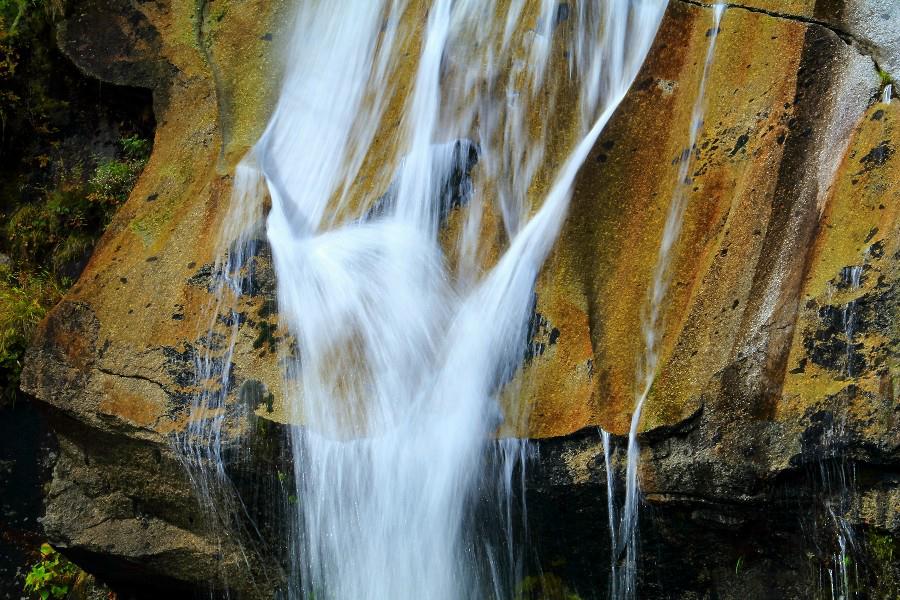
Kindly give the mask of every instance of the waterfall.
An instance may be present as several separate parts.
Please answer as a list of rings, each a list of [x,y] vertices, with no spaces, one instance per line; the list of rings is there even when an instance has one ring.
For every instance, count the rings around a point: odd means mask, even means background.
[[[669,267],[672,249],[680,234],[690,183],[689,174],[695,150],[696,141],[703,123],[706,85],[712,64],[721,21],[726,5],[721,3],[713,7],[713,22],[704,65],[693,108],[687,146],[682,154],[674,191],[670,203],[659,248],[643,322],[644,351],[641,366],[637,375],[637,396],[629,430],[625,484],[625,499],[612,553],[617,562],[613,566],[613,598],[631,599],[636,597],[637,550],[640,491],[638,476],[640,449],[637,436],[642,410],[656,377],[659,357],[658,339],[663,302],[669,287]]]
[[[523,488],[522,470],[531,452],[526,440],[528,407],[503,392],[522,365],[536,277],[562,226],[578,170],[630,86],[651,46],[667,0],[616,0],[569,3],[515,0],[366,0],[308,1],[298,3],[278,103],[264,132],[240,166],[223,237],[233,244],[220,270],[218,298],[240,296],[247,282],[242,274],[269,196],[265,229],[276,273],[279,326],[292,341],[282,355],[285,403],[289,407],[296,497],[292,510],[289,598],[432,600],[514,596],[523,558],[514,530],[513,490]],[[196,397],[193,416],[206,418],[183,443],[195,463],[222,463],[219,447],[225,420],[224,402],[225,384]],[[216,362],[221,378],[227,377],[227,353]],[[213,480],[228,483],[220,467]]]

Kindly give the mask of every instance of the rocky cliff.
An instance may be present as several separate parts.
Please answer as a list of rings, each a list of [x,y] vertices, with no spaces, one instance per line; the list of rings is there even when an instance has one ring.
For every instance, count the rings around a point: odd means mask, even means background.
[[[685,147],[712,23],[708,4],[674,0],[639,78],[582,170],[566,228],[539,279],[526,364],[517,376],[533,411],[527,435],[537,440],[541,455],[528,473],[529,517],[540,562],[585,596],[604,588],[609,557],[605,492],[607,475],[621,479],[622,437],[607,471],[597,428],[623,435],[632,415],[642,310],[680,161],[693,160],[684,229],[675,247],[661,346],[661,369],[642,418],[642,487],[646,495],[642,597],[813,598],[832,554],[826,507],[836,507],[856,533],[859,581],[872,597],[896,597],[900,532],[900,424],[898,344],[900,102],[880,102],[889,73],[900,73],[900,6],[890,0],[747,0],[727,6],[707,87],[707,114],[696,147]],[[152,155],[127,204],[120,209],[77,284],[42,324],[22,378],[22,388],[47,406],[60,446],[43,524],[51,541],[80,563],[114,583],[170,593],[229,588],[240,596],[268,596],[279,584],[279,549],[264,547],[245,556],[202,507],[172,446],[198,390],[197,359],[210,348],[211,272],[224,246],[219,237],[237,162],[261,131],[271,107],[288,7],[280,2],[241,0],[139,2],[79,0],[70,2],[58,33],[58,44],[79,68],[100,80],[153,89],[157,128]],[[252,404],[240,434],[257,449],[255,466],[237,449],[230,455],[233,480],[245,497],[263,497],[277,482],[283,454],[278,353],[286,344],[272,307],[274,285],[264,244],[251,262],[255,286],[238,309],[238,339],[231,365],[229,406]],[[263,500],[247,502],[263,539],[275,529]],[[272,396],[246,394],[261,383]],[[213,329],[235,324],[223,313]]]

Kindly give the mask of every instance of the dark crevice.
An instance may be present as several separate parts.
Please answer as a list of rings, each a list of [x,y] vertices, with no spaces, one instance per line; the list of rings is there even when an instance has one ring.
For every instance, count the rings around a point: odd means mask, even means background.
[[[831,564],[836,545],[828,510],[837,501],[843,502],[858,542],[851,552],[861,586],[890,588],[890,581],[878,582],[881,566],[872,560],[868,535],[879,527],[862,519],[860,506],[851,502],[851,496],[861,500],[870,491],[890,488],[900,481],[896,463],[882,464],[877,456],[864,461],[840,456],[818,456],[810,462],[773,473],[748,474],[737,488],[708,493],[712,478],[723,474],[704,471],[701,462],[685,463],[685,447],[698,448],[699,439],[681,440],[665,457],[655,458],[641,508],[638,583],[641,597],[680,598],[690,597],[731,598],[737,589],[754,598],[809,597],[807,593],[821,569]],[[597,428],[585,428],[567,436],[536,441],[539,459],[525,474],[532,545],[541,549],[540,563],[578,588],[584,598],[604,598],[610,557],[607,507],[605,502],[607,471]],[[617,438],[613,445],[613,475],[617,492],[622,493],[624,478],[621,457],[626,441]],[[575,475],[568,461],[571,455],[592,450],[597,455],[586,463],[587,473]],[[832,485],[822,472],[852,474],[850,488]],[[647,446],[653,456],[665,441]]]
[[[101,373],[112,376],[121,378],[139,380],[148,382],[158,387],[163,391],[169,394],[164,384],[144,376],[133,374],[124,374],[115,372],[104,368],[96,367],[95,370]]]

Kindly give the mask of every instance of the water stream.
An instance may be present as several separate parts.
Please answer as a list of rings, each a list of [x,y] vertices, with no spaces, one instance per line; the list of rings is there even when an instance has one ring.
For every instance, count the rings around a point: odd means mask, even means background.
[[[703,69],[696,93],[687,144],[680,158],[677,179],[669,206],[655,265],[643,321],[644,351],[637,377],[637,394],[629,431],[625,483],[625,496],[620,519],[610,520],[614,541],[612,552],[614,558],[611,593],[614,599],[631,599],[636,597],[636,583],[638,548],[638,525],[640,502],[640,485],[638,477],[640,462],[640,447],[637,437],[642,411],[657,374],[663,302],[669,288],[670,279],[669,268],[672,250],[680,234],[690,186],[689,174],[696,149],[696,142],[702,126],[706,103],[706,86],[713,61],[721,20],[726,4],[715,4],[712,13],[712,25]],[[603,445],[608,446],[609,440],[605,437]],[[608,491],[611,495],[613,491],[611,486]]]
[[[849,517],[853,508],[855,491],[855,467],[846,454],[847,435],[845,417],[836,417],[830,428],[824,432],[825,457],[819,463],[819,474],[821,481],[821,492],[827,531],[831,538],[833,550],[830,563],[826,568],[828,594],[822,594],[832,600],[847,600],[856,597],[859,579],[856,560],[859,556],[856,537]],[[859,373],[859,367],[855,364],[859,351],[856,338],[858,322],[857,299],[851,299],[841,309],[841,323],[846,346],[844,376],[853,386]],[[863,257],[863,264],[842,268],[839,286],[850,294],[856,294],[860,291],[867,253]]]
[[[283,356],[285,401],[290,412],[296,502],[292,504],[289,597],[344,600],[510,598],[522,574],[522,548],[513,521],[524,509],[512,506],[530,450],[526,442],[528,409],[513,393],[503,393],[522,365],[536,277],[564,222],[577,172],[639,71],[659,26],[667,0],[615,0],[559,4],[551,1],[436,0],[426,4],[404,0],[301,2],[297,7],[278,104],[262,136],[239,168],[224,240],[237,240],[220,270],[218,298],[240,296],[248,285],[245,268],[268,195],[272,203],[264,225],[275,268],[280,326],[295,341]],[[203,422],[184,445],[195,463],[217,463],[226,411]],[[222,407],[225,383],[195,401],[195,416]],[[207,350],[202,367],[207,374],[229,356]],[[215,468],[199,481],[228,479]]]

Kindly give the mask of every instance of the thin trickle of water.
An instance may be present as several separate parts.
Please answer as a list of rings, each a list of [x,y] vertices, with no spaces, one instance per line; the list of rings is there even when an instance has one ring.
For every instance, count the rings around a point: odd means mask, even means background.
[[[288,597],[381,600],[511,597],[522,572],[522,539],[516,539],[529,446],[514,437],[490,443],[498,428],[512,436],[526,432],[527,406],[500,406],[499,392],[521,366],[536,277],[562,226],[576,173],[637,74],[653,40],[667,2],[663,0],[616,0],[576,3],[469,0],[435,0],[429,4],[423,32],[415,15],[426,15],[418,2],[337,0],[299,3],[278,105],[262,137],[239,168],[226,237],[235,243],[221,272],[220,302],[240,302],[244,249],[251,245],[264,204],[261,180],[272,202],[265,225],[276,274],[280,325],[295,341],[296,353],[284,354],[286,404],[291,410],[293,459],[297,501],[294,507]],[[219,445],[231,416],[224,410],[196,427],[185,443],[185,454],[205,464],[221,464]],[[214,394],[198,393],[194,416],[224,408],[226,367]],[[496,214],[508,242],[498,256],[484,232]],[[576,111],[558,111],[563,94],[575,99]],[[545,159],[550,151],[563,158],[554,169]],[[203,379],[217,371],[201,365]],[[410,90],[400,85],[412,72]]]
[[[852,552],[855,545],[853,530],[847,519],[835,512],[833,508],[829,506],[829,512],[836,531],[838,550],[833,556],[832,563],[828,570],[829,582],[832,600],[848,600],[852,597],[851,592],[853,585],[858,579],[856,572],[856,565],[852,563]]]
[[[828,580],[831,600],[850,600],[858,577],[854,557],[856,546],[853,529],[847,515],[851,508],[855,476],[844,452],[845,436],[843,417],[826,431],[823,443],[825,457],[820,464],[820,474],[825,509],[836,549],[832,556],[831,563],[827,568]],[[845,304],[841,312],[841,318],[846,345],[844,373],[845,377],[852,380],[858,372],[854,364],[856,352],[855,339],[857,324],[857,299],[853,299]],[[840,285],[852,294],[860,289],[865,265],[853,265],[842,269]]]
[[[855,473],[852,463],[848,463],[842,447],[845,442],[843,423],[833,425],[826,433],[823,442],[825,456],[819,465],[819,475],[822,487],[821,492],[824,511],[826,538],[831,537],[828,546],[832,548],[830,563],[825,567],[829,594],[824,595],[832,600],[848,600],[854,597],[859,577],[855,558],[859,555],[854,530],[849,518],[852,508],[855,483]]]
[[[628,436],[625,500],[612,554],[622,559],[613,566],[615,598],[630,599],[636,596],[637,549],[640,494],[638,475],[640,452],[637,434],[643,407],[656,376],[659,356],[658,339],[663,301],[669,286],[669,266],[671,259],[671,251],[680,234],[690,181],[688,176],[693,159],[697,138],[702,127],[705,108],[705,95],[706,85],[713,61],[722,16],[727,5],[719,3],[713,7],[713,22],[703,70],[698,88],[692,116],[687,145],[681,157],[675,188],[669,207],[657,258],[643,322],[644,352],[637,379],[638,394],[636,399]]]
[[[614,600],[620,598],[619,585],[620,581],[618,565],[619,563],[616,551],[618,545],[617,536],[619,517],[616,501],[618,496],[615,483],[615,469],[612,463],[612,443],[610,433],[601,429],[601,439],[604,455],[604,465],[606,474],[608,524],[610,539],[610,571],[609,598]]]
[[[886,84],[883,90],[881,102],[885,104],[890,104],[892,100],[893,92],[893,84]]]
[[[856,374],[853,363],[854,357],[854,337],[857,325],[857,315],[856,306],[857,302],[855,299],[848,302],[844,307],[842,311],[842,321],[845,339],[846,339],[846,356],[845,373],[847,377],[852,377]],[[843,286],[848,287],[851,292],[860,289],[863,266],[852,266],[843,268],[841,275]]]
[[[228,598],[229,572],[240,571],[243,579],[254,579],[250,555],[257,551],[255,546],[264,542],[248,513],[247,507],[226,471],[226,464],[240,461],[226,455],[230,452],[250,452],[241,443],[250,409],[247,401],[227,402],[234,385],[231,368],[241,323],[241,301],[254,284],[254,265],[264,233],[261,226],[263,214],[261,199],[265,183],[252,163],[245,161],[236,169],[231,204],[218,240],[219,257],[202,282],[207,286],[212,300],[204,312],[204,320],[199,323],[195,346],[188,344],[183,355],[169,360],[193,362],[193,396],[186,430],[174,438],[176,454],[183,464],[222,550],[234,551],[240,564],[236,569],[221,565],[222,593]],[[261,395],[265,390],[257,389],[252,394]]]

